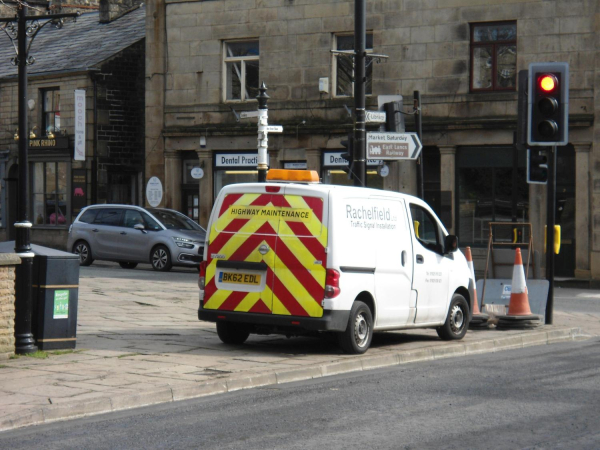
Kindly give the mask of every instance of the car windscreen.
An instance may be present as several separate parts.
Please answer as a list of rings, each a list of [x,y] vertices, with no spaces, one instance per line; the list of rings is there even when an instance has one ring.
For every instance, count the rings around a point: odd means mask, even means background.
[[[148,211],[168,229],[184,230],[205,231],[203,228],[191,219],[184,215],[171,211],[156,209],[148,209]]]

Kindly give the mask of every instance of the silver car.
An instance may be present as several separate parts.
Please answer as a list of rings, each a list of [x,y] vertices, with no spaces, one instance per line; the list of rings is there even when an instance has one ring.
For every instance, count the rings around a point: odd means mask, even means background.
[[[116,261],[121,267],[131,269],[136,267],[138,263],[150,263],[156,271],[169,271],[173,265],[192,267],[198,266],[202,260],[206,231],[194,221],[174,210],[158,208],[145,208],[127,205],[105,204],[89,206],[83,209],[69,228],[67,248],[80,256],[80,265],[88,266],[95,260]]]

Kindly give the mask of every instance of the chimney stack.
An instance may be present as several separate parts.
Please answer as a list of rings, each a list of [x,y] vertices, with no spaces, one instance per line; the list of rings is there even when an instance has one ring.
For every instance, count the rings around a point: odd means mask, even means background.
[[[141,0],[99,0],[99,23],[108,23],[116,19],[140,4],[143,3]]]

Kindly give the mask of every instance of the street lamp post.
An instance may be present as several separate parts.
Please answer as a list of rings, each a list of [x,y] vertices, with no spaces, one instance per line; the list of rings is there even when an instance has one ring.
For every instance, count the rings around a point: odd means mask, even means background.
[[[17,6],[17,17],[5,18],[0,18],[0,23],[5,23],[1,28],[6,34],[15,46],[16,56],[12,61],[18,68],[18,135],[19,165],[17,221],[14,225],[16,229],[15,251],[22,261],[16,270],[15,334],[15,350],[17,354],[31,353],[37,350],[32,332],[32,271],[34,254],[31,250],[30,239],[30,229],[32,225],[28,218],[28,155],[27,84],[27,66],[34,63],[35,59],[28,54],[34,38],[41,29],[50,22],[61,28],[63,18],[77,17],[79,13],[58,14],[41,16],[27,16],[27,6],[19,2]]]

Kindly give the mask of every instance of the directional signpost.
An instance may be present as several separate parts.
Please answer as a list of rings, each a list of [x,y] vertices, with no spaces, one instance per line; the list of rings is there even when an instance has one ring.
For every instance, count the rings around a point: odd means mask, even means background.
[[[381,123],[386,122],[386,112],[382,111],[366,111],[366,123]]]
[[[259,182],[265,182],[268,169],[268,133],[283,133],[283,126],[279,125],[268,125],[268,112],[267,101],[269,97],[266,93],[267,89],[264,81],[259,89],[259,95],[257,96],[258,104],[258,111],[245,111],[240,113],[240,119],[254,118],[258,118],[258,162],[257,166]]]
[[[414,160],[418,158],[422,149],[422,145],[416,133],[384,132],[368,132],[366,140],[366,157],[370,159],[393,160]]]
[[[265,131],[269,133],[282,133],[283,131],[283,126],[279,125],[269,125],[265,127]]]
[[[259,117],[259,112],[258,110],[256,111],[246,111],[240,112],[240,118],[243,119],[250,118]]]

